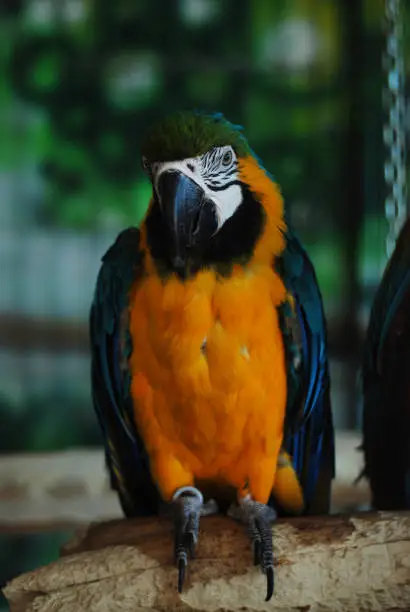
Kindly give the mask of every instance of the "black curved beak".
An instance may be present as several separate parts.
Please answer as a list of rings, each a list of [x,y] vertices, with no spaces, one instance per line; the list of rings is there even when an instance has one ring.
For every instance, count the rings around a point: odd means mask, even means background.
[[[171,238],[170,253],[172,264],[176,269],[185,269],[190,258],[206,245],[206,241],[210,239],[217,229],[217,217],[214,203],[207,198],[202,188],[194,181],[178,170],[167,170],[160,175],[157,185],[157,194],[160,202],[161,210],[169,229]]]

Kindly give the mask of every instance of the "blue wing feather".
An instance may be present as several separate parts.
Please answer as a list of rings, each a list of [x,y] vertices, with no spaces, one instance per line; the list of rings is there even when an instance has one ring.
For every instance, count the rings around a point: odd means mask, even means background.
[[[90,316],[91,374],[93,404],[102,430],[105,447],[106,459],[110,473],[112,486],[117,490],[124,513],[128,516],[153,514],[158,511],[159,496],[150,475],[148,458],[141,438],[135,425],[129,387],[130,375],[126,363],[131,351],[131,343],[124,313],[127,313],[128,295],[132,283],[141,272],[141,254],[139,250],[139,229],[129,228],[121,233],[114,244],[103,257],[103,262],[97,280]]]
[[[307,512],[314,501],[321,472],[325,469],[332,479],[334,476],[334,436],[330,398],[330,386],[327,347],[327,332],[322,300],[314,268],[306,252],[294,234],[289,230],[286,235],[287,244],[279,265],[280,271],[288,291],[295,300],[295,316],[300,340],[299,353],[299,365],[295,367],[292,357],[288,358],[288,380],[289,398],[287,409],[285,446],[292,457],[295,470],[300,479],[304,493]],[[288,354],[292,355],[292,336],[284,329],[285,346],[288,350]]]
[[[382,323],[376,357],[377,370],[381,372],[381,364],[384,345],[388,334],[395,316],[405,297],[410,288],[410,270],[406,270],[403,276],[400,273],[400,276],[395,278],[391,288],[394,294],[387,309],[386,315]]]

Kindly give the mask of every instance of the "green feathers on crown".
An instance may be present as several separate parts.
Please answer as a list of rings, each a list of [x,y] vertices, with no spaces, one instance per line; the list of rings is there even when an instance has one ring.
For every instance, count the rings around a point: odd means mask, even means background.
[[[242,127],[231,124],[221,113],[207,114],[197,111],[181,112],[170,115],[153,125],[148,131],[142,145],[142,155],[149,161],[172,161],[195,157],[204,153],[215,146],[231,145],[239,157],[243,157],[252,153],[249,146],[241,131]]]

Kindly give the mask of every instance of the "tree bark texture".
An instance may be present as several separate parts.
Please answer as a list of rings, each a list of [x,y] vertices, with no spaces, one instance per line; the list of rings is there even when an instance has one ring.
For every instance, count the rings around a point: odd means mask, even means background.
[[[203,518],[196,558],[190,562],[183,594],[179,595],[176,588],[177,574],[172,558],[172,523],[167,518],[151,519],[120,520],[94,524],[78,532],[62,551],[62,557],[49,565],[15,578],[3,589],[13,612],[146,612],[186,612],[191,611],[222,612],[270,610],[284,612],[369,612],[410,610],[410,513],[362,513],[350,516],[307,517],[278,521],[273,528],[273,540],[276,557],[275,594],[270,602],[264,602],[266,588],[265,579],[258,568],[253,567],[249,541],[244,526],[228,518],[216,516]]]

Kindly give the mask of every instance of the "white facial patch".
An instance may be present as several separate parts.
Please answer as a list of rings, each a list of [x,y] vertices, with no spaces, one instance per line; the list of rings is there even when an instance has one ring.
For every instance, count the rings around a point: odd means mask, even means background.
[[[203,155],[178,161],[162,162],[153,162],[150,167],[153,186],[157,192],[159,178],[164,171],[179,171],[196,183],[203,189],[206,198],[212,201],[215,205],[219,230],[223,225],[236,211],[242,202],[243,197],[239,179],[238,162],[232,147],[228,146],[215,147]]]

